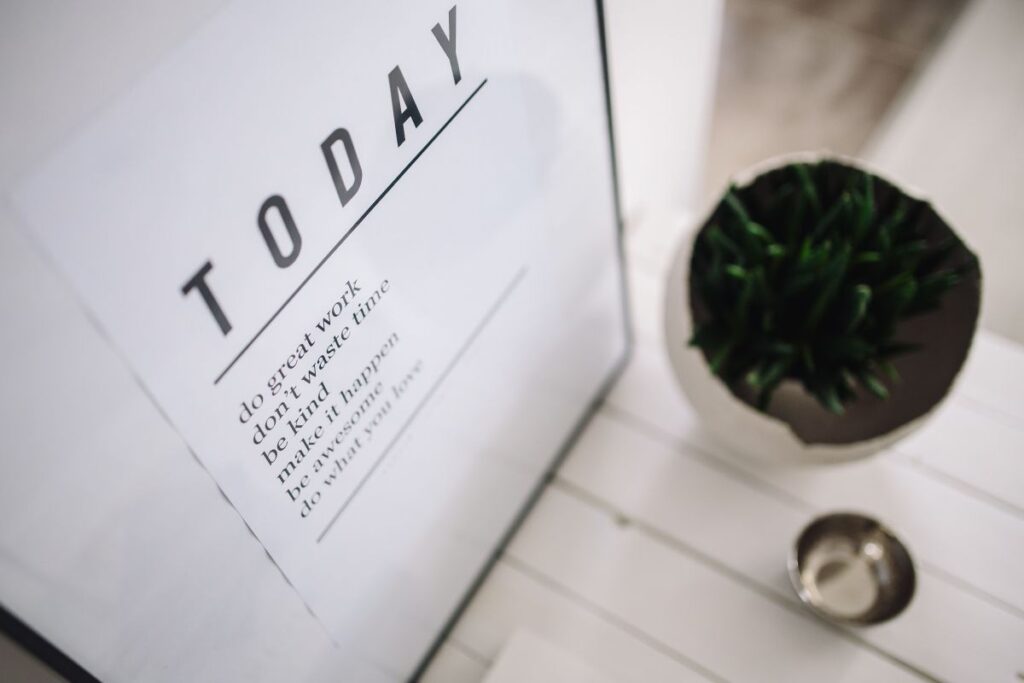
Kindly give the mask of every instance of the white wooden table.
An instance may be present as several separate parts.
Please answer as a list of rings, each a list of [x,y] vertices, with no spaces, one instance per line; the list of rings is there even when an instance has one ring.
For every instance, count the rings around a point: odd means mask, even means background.
[[[661,224],[629,234],[627,247],[637,345],[630,365],[462,617],[425,678],[446,683],[480,681],[511,633],[525,628],[577,655],[614,681],[910,681],[915,680],[1004,681],[1024,679],[1024,348],[982,331],[954,393],[924,429],[883,454],[851,464],[804,468],[766,467],[730,458],[704,433],[673,379],[664,350],[661,327],[661,290],[673,246],[672,231]],[[908,610],[889,623],[865,629],[834,628],[803,610],[787,581],[784,559],[797,533],[812,517],[828,511],[853,509],[870,513],[892,526],[910,547],[918,570],[917,592]]]
[[[852,464],[814,468],[768,468],[728,458],[703,431],[674,382],[661,341],[661,294],[677,233],[689,216],[631,227],[627,251],[637,344],[631,364],[463,615],[425,678],[444,683],[480,681],[511,635],[525,629],[579,657],[613,681],[898,681],[903,680],[1024,681],[1024,347],[981,331],[955,392],[924,428],[886,453]],[[1014,0],[977,0],[871,149],[868,156],[898,178],[933,191],[990,267],[988,320],[1002,329],[1017,330],[1021,273],[1016,269],[1021,171],[1018,139],[1004,133],[1018,130],[1021,5]],[[892,622],[867,629],[832,628],[801,609],[787,581],[784,559],[798,531],[815,515],[841,509],[865,511],[887,522],[907,542],[918,568],[918,590],[909,608]]]

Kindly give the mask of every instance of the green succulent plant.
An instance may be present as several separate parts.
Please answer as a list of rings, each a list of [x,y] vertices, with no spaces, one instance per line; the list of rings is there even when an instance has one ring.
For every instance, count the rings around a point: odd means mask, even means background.
[[[787,378],[795,379],[829,411],[842,415],[845,405],[856,398],[858,385],[879,398],[886,398],[898,376],[891,359],[917,348],[897,339],[901,320],[939,308],[944,295],[978,265],[975,258],[949,230],[938,237],[929,227],[936,214],[926,202],[910,198],[876,176],[830,160],[814,164],[794,164],[772,172],[743,188],[730,186],[696,240],[690,268],[691,304],[694,310],[695,332],[690,343],[703,351],[712,371],[731,387],[749,386],[758,408],[765,411],[776,387]]]

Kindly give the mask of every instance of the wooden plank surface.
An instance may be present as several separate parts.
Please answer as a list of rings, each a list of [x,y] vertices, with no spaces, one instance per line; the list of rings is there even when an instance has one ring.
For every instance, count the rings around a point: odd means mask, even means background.
[[[597,603],[586,599],[518,557],[505,557],[496,567],[457,625],[451,640],[483,661],[492,662],[497,658],[509,638],[519,629],[527,629],[555,645],[597,666],[613,680],[625,682],[682,683],[716,680],[710,672]]]
[[[771,467],[728,455],[707,433],[677,387],[664,350],[662,300],[670,260],[702,211],[660,216],[628,227],[629,281],[637,348],[629,366],[451,637],[482,662],[493,661],[506,637],[522,626],[544,630],[546,637],[626,680],[820,681],[825,680],[1024,681],[1024,347],[981,329],[951,395],[921,429],[886,452],[858,462],[822,467]],[[877,516],[900,532],[913,554],[920,575],[916,596],[907,611],[891,622],[868,629],[836,629],[804,613],[788,585],[783,561],[799,529],[817,514],[840,509],[856,509]],[[1001,0],[985,0],[967,23],[978,33],[979,15],[1010,6]],[[873,157],[902,172],[898,161],[876,149]],[[933,113],[904,112],[894,127],[918,114],[934,121]]]
[[[1024,552],[1007,552],[1007,548],[1024,549],[1024,517],[1002,500],[1017,493],[1005,490],[1010,477],[994,475],[992,461],[999,459],[1003,465],[1012,454],[1024,452],[1024,432],[1011,425],[1004,415],[985,410],[982,403],[960,397],[960,387],[973,388],[975,395],[985,396],[985,388],[973,372],[984,362],[979,358],[965,372],[946,409],[940,410],[915,437],[896,445],[895,450],[853,463],[824,467],[763,467],[739,459],[735,465],[817,510],[848,508],[872,511],[913,538],[917,558],[1001,603],[1006,608],[1024,615]],[[721,451],[699,425],[696,416],[677,388],[662,347],[661,319],[657,311],[643,311],[661,301],[660,288],[663,278],[635,268],[632,277],[638,345],[629,371],[610,396],[608,402],[670,438],[716,453]],[[935,460],[950,471],[939,473],[918,467],[904,453]],[[963,433],[964,424],[945,418],[949,410],[972,413],[972,431]],[[976,449],[969,446],[995,434],[1000,448]],[[955,476],[956,468],[971,468],[976,473],[969,482]],[[1008,466],[1018,478],[1024,470],[1024,463],[1018,458],[1018,467]],[[980,343],[974,352],[980,356],[986,348]],[[1013,360],[1024,366],[1024,354]]]
[[[617,513],[558,485],[548,490],[508,551],[509,555],[581,599],[597,605],[674,650],[685,653],[725,681],[915,680],[914,674],[888,658],[844,637],[841,633],[751,585],[745,584],[719,566],[631,524]]]
[[[628,418],[599,415],[559,474],[582,495],[590,496],[706,559],[739,580],[798,606],[783,569],[785,551],[805,523],[819,510],[716,457],[690,448],[672,448],[634,428]],[[894,621],[874,628],[846,631],[847,636],[942,680],[990,680],[1011,671],[1020,658],[1018,645],[1024,641],[1024,620],[937,575],[927,567],[919,567],[917,594],[907,611]]]
[[[484,666],[495,659],[507,637],[524,626],[626,681],[713,680],[1011,680],[1024,670],[1024,554],[1024,466],[1017,454],[1024,453],[1021,386],[1005,380],[1024,376],[1024,351],[1012,343],[982,331],[952,396],[922,430],[885,453],[852,464],[822,467],[768,467],[726,454],[704,430],[675,383],[663,346],[662,301],[665,276],[673,250],[690,222],[683,215],[668,223],[632,230],[627,250],[637,347],[630,365],[452,634],[450,640]],[[870,629],[839,629],[804,613],[787,582],[784,562],[789,547],[801,527],[817,514],[836,509],[858,509],[880,517],[904,536],[918,564],[919,586],[910,608],[896,620]]]

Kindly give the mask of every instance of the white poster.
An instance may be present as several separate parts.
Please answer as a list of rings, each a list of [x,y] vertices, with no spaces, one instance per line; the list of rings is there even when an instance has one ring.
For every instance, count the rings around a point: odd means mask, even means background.
[[[611,172],[597,31],[591,8],[566,17],[564,46],[532,33],[535,11],[515,2],[451,1],[240,3],[230,4],[20,182],[13,203],[157,404],[339,647],[366,648],[407,674],[428,633],[454,605],[453,586],[465,585],[483,558],[454,556],[430,545],[452,491],[483,485],[481,472],[498,461],[516,484],[488,504],[509,520],[624,347]]]

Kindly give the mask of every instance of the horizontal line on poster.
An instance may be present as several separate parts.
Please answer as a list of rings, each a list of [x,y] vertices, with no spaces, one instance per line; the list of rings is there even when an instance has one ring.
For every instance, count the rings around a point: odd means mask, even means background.
[[[469,95],[466,99],[424,145],[420,150],[374,200],[352,225],[269,318],[216,378],[212,384],[217,385],[236,364],[310,280],[355,231],[393,188],[465,108],[489,80],[485,78]]]
[[[522,266],[491,306],[487,310],[437,379],[430,387],[410,415],[378,457],[376,461],[362,478],[318,536],[315,542],[320,543],[351,502],[385,459],[409,427],[418,416],[421,410],[429,401],[486,327],[495,316],[524,278],[528,271],[527,266]]]

